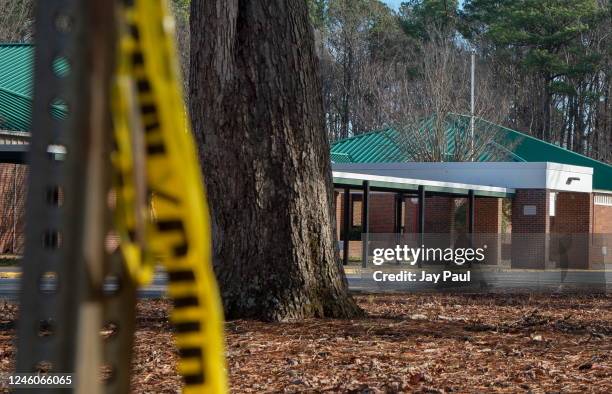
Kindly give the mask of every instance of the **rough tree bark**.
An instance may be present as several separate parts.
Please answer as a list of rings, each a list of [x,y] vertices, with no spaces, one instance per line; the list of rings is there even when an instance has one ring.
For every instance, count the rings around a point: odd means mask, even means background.
[[[331,175],[329,159],[329,145],[325,131],[323,105],[313,34],[305,0],[274,0],[258,1],[236,0],[193,0],[191,7],[190,109],[211,208],[214,250],[214,264],[228,318],[246,317],[275,321],[308,317],[351,317],[361,312],[348,293],[346,282],[334,248]]]

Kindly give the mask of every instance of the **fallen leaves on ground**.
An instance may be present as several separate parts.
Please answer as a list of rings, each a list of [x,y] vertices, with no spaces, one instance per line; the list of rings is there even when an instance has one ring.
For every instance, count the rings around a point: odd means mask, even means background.
[[[390,295],[356,295],[357,302],[369,314],[366,318],[350,320],[326,319],[309,319],[296,322],[273,323],[239,320],[226,322],[227,359],[232,392],[250,393],[271,392],[333,392],[356,393],[413,392],[424,393],[543,392],[612,392],[612,296],[575,294],[507,295],[394,294]],[[144,393],[158,392],[169,393],[178,392],[181,386],[176,370],[177,352],[172,340],[172,330],[168,320],[169,302],[161,300],[143,300],[138,304],[133,383],[133,392]],[[12,371],[14,357],[15,305],[0,304],[0,372]]]

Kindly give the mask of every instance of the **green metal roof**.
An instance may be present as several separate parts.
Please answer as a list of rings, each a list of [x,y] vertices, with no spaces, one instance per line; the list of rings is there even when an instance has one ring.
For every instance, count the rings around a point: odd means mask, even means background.
[[[497,157],[494,161],[552,162],[593,168],[593,189],[612,190],[612,166],[546,142],[520,132],[491,123],[478,118],[475,124],[475,132],[483,128],[495,128],[499,131],[498,140],[491,143],[487,152],[483,153],[477,160],[482,161],[493,161],[493,157]],[[397,132],[391,129],[387,129],[367,133],[334,142],[331,147],[331,155],[348,154],[354,163],[396,162],[405,162],[410,161],[408,156],[403,152],[403,147],[399,146]],[[448,123],[446,134],[449,151],[453,149],[453,143],[456,133],[466,133],[469,125],[469,116],[453,115]]]
[[[0,86],[0,129],[14,131],[24,131],[29,130],[30,126],[31,99],[3,89]]]
[[[398,162],[405,161],[400,150],[394,140],[392,134],[396,132],[392,130],[382,130],[380,131],[375,131],[357,135],[357,136],[337,141],[332,144],[331,150],[332,160],[340,154],[344,154],[350,157],[350,161],[342,161],[344,162],[365,163],[388,162]]]
[[[353,162],[353,161],[352,157],[348,154],[344,153],[333,153],[333,151],[330,155],[331,157],[331,161],[334,163],[349,163]]]
[[[21,44],[9,43],[0,45],[0,129],[15,131],[30,131],[32,104],[32,89],[34,50],[34,46],[30,44]],[[55,72],[60,76],[68,74],[69,66],[67,61],[59,59],[53,65]],[[62,118],[66,116],[67,108],[59,102],[51,106],[51,112],[54,117]]]
[[[385,129],[366,133],[334,142],[331,149],[332,159],[339,154],[348,154],[352,160],[343,162],[367,163],[388,162],[402,162],[409,161],[409,157],[401,143],[402,136],[395,129]],[[455,140],[459,134],[468,136],[470,123],[468,117],[454,115],[448,119],[446,132],[447,156],[451,159],[455,148]],[[485,151],[477,161],[493,161],[493,156],[498,161],[526,161],[499,143],[491,143],[490,149]],[[432,126],[433,118],[424,121],[420,128],[425,129]],[[492,124],[479,123],[481,127],[490,129],[499,127]],[[507,145],[514,145],[509,140]]]
[[[31,100],[32,94],[32,71],[33,55],[34,51],[32,46],[27,44],[0,44],[0,129],[19,131],[28,131],[30,127]]]

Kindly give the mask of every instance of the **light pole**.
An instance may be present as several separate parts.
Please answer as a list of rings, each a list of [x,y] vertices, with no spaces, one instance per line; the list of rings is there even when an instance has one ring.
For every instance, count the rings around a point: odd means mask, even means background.
[[[474,125],[475,103],[475,50],[471,50],[471,104],[470,115],[471,113],[470,120],[470,153],[471,161],[474,161]]]

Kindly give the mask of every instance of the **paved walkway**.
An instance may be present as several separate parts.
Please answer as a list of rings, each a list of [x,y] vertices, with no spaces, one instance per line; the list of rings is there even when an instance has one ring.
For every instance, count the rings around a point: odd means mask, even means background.
[[[576,291],[585,292],[612,292],[612,270],[585,271],[571,270],[567,272],[561,287],[561,272],[557,270],[546,271],[526,270],[520,270],[493,272],[473,272],[470,283],[442,283],[404,282],[376,282],[373,277],[375,270],[351,268],[347,270],[347,278],[350,290],[358,292],[372,292],[376,293],[393,292],[437,291],[456,292],[538,292],[565,291],[572,292]],[[0,267],[0,299],[17,300],[19,292],[19,279],[20,273],[18,268]],[[138,291],[139,298],[159,298],[165,296],[167,276],[163,271],[157,271],[152,284]],[[419,269],[411,269],[418,278],[421,274]]]

